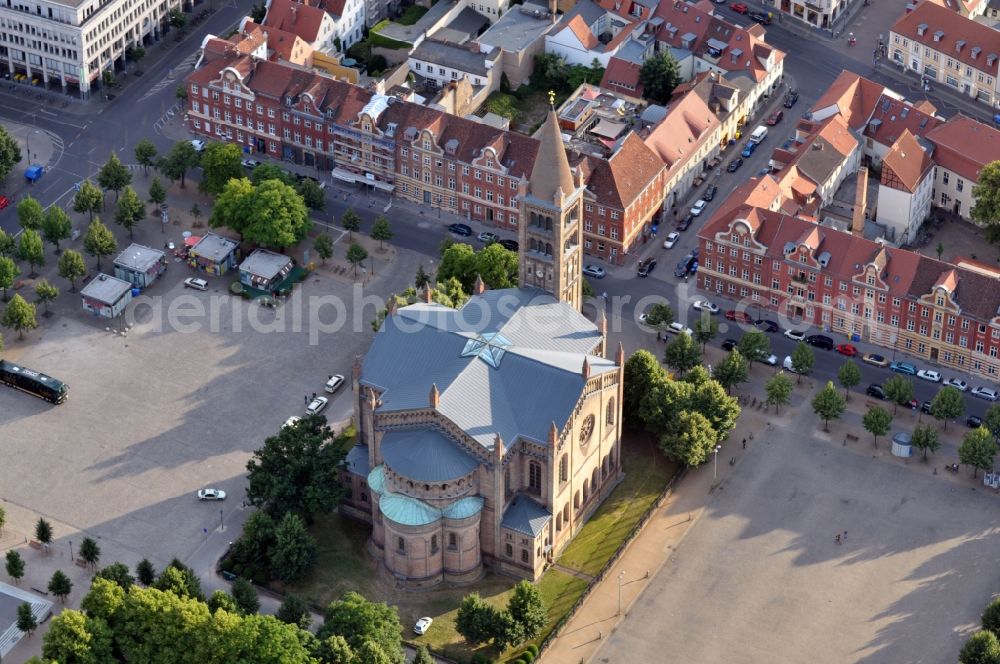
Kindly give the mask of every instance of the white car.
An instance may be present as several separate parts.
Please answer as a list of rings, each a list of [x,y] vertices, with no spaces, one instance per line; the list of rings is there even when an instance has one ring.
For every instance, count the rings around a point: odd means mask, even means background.
[[[761,357],[758,361],[766,364],[773,367],[778,365],[778,356],[770,354],[766,357]]]
[[[945,379],[944,384],[955,388],[962,392],[966,392],[968,389],[968,384],[963,380],[956,378]]]
[[[212,488],[208,488],[197,491],[198,500],[224,500],[226,497],[226,492],[224,491]]]
[[[190,143],[197,153],[203,152],[206,146],[206,142],[198,139],[191,139]]]
[[[330,401],[325,397],[320,396],[313,399],[308,405],[306,411],[307,415],[315,415],[323,411]]]
[[[208,283],[206,280],[198,278],[186,278],[184,281],[184,287],[188,288],[192,288],[203,291],[207,291]]]
[[[790,339],[794,341],[803,341],[805,338],[805,333],[801,331],[789,329],[784,332],[783,336]]]
[[[582,270],[584,275],[592,277],[597,279],[601,279],[605,277],[606,271],[602,267],[593,265],[586,265]]]
[[[696,300],[692,305],[693,308],[698,311],[707,311],[712,314],[718,314],[720,311],[719,307],[715,304],[707,300]]]
[[[976,396],[983,399],[994,402],[1000,399],[1000,393],[995,389],[978,386],[972,389],[971,393]]]
[[[674,334],[679,334],[684,333],[693,336],[693,331],[689,328],[678,322],[673,322],[667,327],[667,332]]]
[[[678,241],[681,235],[677,232],[670,232],[667,236],[663,244],[663,249],[671,249]]]
[[[242,160],[241,164],[249,170],[253,170],[262,163],[260,161],[253,159],[249,158]]]
[[[324,390],[328,393],[333,393],[343,385],[344,381],[344,376],[340,375],[334,375],[326,382]]]
[[[419,635],[425,634],[431,625],[434,620],[430,617],[421,617],[416,623],[414,627],[414,632]]]
[[[286,419],[282,426],[284,428],[291,427],[301,420],[301,417],[293,415]]]
[[[931,382],[941,382],[941,376],[937,371],[931,370],[922,369],[917,372],[917,377]]]
[[[690,214],[694,216],[699,216],[703,212],[707,205],[707,203],[704,199],[700,199],[690,208]]]

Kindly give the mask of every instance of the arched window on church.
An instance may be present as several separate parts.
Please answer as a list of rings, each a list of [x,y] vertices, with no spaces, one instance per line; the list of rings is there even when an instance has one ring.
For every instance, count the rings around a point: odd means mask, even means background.
[[[567,481],[568,477],[568,455],[564,454],[560,459],[559,472],[559,481],[563,482]]]
[[[457,549],[457,534],[451,531],[448,535],[448,548],[453,550]]]
[[[546,243],[545,246],[545,254],[551,256],[552,254],[552,247],[551,243]]]
[[[405,553],[405,539],[402,537],[397,537],[397,547],[399,553]]]
[[[432,535],[431,542],[431,554],[437,553],[439,549],[438,544],[438,538],[436,534]]]
[[[614,398],[611,398],[608,403],[607,407],[606,418],[607,424],[612,425],[615,423],[615,402]]]
[[[545,230],[550,231],[552,230],[552,218],[547,216],[545,219]]]
[[[541,465],[536,461],[531,461],[529,464],[529,489],[534,492],[539,493],[541,492],[541,485],[542,481],[541,476]]]

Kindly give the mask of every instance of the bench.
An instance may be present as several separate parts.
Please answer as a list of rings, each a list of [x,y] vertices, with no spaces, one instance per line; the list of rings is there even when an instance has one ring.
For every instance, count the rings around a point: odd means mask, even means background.
[[[76,558],[74,562],[79,567],[83,568],[87,568],[88,567],[88,563],[84,560],[80,558]]]
[[[29,547],[37,550],[41,550],[42,549],[42,545],[39,541],[33,540],[29,540]]]
[[[845,440],[856,442],[859,440],[859,436],[852,434],[846,434],[845,436]]]

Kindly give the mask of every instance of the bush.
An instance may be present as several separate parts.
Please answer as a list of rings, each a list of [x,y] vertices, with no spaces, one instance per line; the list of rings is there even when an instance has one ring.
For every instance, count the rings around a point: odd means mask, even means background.
[[[380,54],[376,54],[371,56],[367,66],[369,74],[373,75],[378,73],[382,73],[388,66],[386,58]]]
[[[535,657],[530,651],[526,651],[520,655],[520,658],[528,664],[530,664],[534,661]]]
[[[513,95],[508,94],[498,91],[494,91],[487,99],[485,105],[487,111],[491,112],[514,121],[518,115],[517,100]]]
[[[244,294],[244,289],[241,282],[237,281],[230,284],[230,292],[235,295],[239,295]]]
[[[532,655],[537,659],[539,652],[539,648],[534,644],[529,644],[527,647],[527,651],[531,652]]]

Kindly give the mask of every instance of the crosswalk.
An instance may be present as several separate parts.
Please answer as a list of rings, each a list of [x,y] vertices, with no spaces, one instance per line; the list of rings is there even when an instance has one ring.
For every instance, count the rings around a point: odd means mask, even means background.
[[[143,101],[153,96],[172,84],[186,73],[188,69],[192,68],[197,60],[200,56],[200,50],[196,50],[185,58],[174,67],[168,71],[167,75],[159,81],[143,95],[139,98],[139,102]]]

